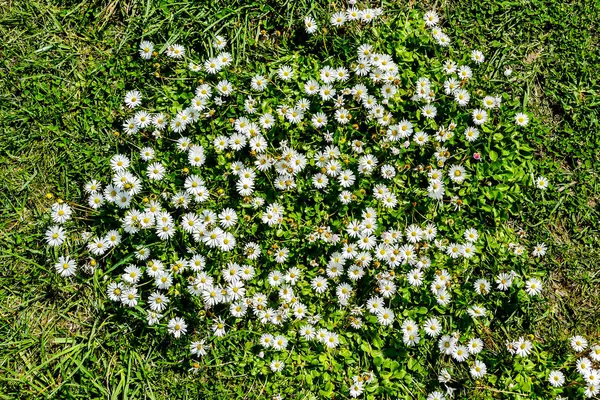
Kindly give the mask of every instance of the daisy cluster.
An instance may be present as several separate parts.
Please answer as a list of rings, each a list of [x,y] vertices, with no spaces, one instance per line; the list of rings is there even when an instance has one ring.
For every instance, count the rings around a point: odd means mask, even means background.
[[[542,295],[540,279],[510,269],[470,281],[461,281],[461,268],[482,251],[482,233],[472,227],[446,238],[440,236],[440,223],[433,218],[403,223],[399,213],[409,203],[402,177],[410,177],[411,192],[436,208],[456,199],[461,187],[475,179],[474,168],[466,154],[470,145],[486,135],[483,128],[493,119],[510,118],[520,129],[529,123],[528,115],[503,108],[501,95],[480,95],[471,90],[476,68],[486,60],[482,51],[472,51],[469,63],[443,60],[443,80],[423,74],[403,86],[402,65],[375,43],[359,43],[354,57],[343,65],[322,65],[307,79],[300,80],[300,67],[277,63],[271,72],[249,76],[245,88],[236,88],[226,74],[234,58],[226,51],[227,39],[217,35],[213,44],[216,55],[202,61],[180,44],[167,45],[165,56],[172,62],[186,63],[190,73],[202,74],[202,82],[193,89],[188,105],[176,111],[141,109],[147,100],[141,88],[127,92],[123,100],[129,114],[122,123],[123,134],[144,144],[133,155],[127,150],[109,157],[110,176],[86,183],[87,212],[104,216],[80,236],[86,246],[77,253],[66,232],[75,208],[61,200],[51,207],[52,224],[45,233],[48,245],[65,250],[54,265],[61,277],[74,276],[79,268],[91,273],[101,263],[119,270],[106,287],[108,299],[145,317],[147,324],[166,331],[176,339],[192,336],[189,347],[192,358],[205,357],[209,348],[243,321],[262,327],[255,340],[261,356],[270,355],[269,370],[284,374],[291,346],[303,342],[314,351],[332,351],[349,345],[347,331],[357,334],[366,329],[399,330],[405,347],[417,348],[430,341],[431,355],[445,367],[435,370],[438,388],[427,395],[427,399],[444,399],[457,390],[455,374],[466,374],[477,380],[487,375],[484,339],[472,331],[460,332],[451,328],[450,318],[466,315],[473,321],[495,317],[484,305],[491,293],[507,294],[517,286],[533,297]],[[328,22],[335,29],[351,24],[372,24],[383,15],[382,9],[359,9],[353,4],[348,10],[332,14]],[[379,378],[372,372],[356,371],[345,390],[355,398]],[[435,12],[427,12],[423,22],[439,47],[451,44]],[[427,316],[414,312],[418,306],[399,302],[408,292],[421,293],[430,300]],[[328,201],[328,215],[316,224],[303,214],[303,209],[319,207],[319,201]],[[522,338],[506,344],[510,352],[525,357],[532,351],[533,343]],[[143,41],[138,52],[144,61],[160,57],[152,42]],[[208,134],[198,134],[198,127],[213,123],[221,114],[223,123]],[[318,22],[310,15],[303,22],[309,35],[318,32]],[[409,154],[420,154],[423,162],[418,169],[405,164]],[[561,371],[554,371],[548,380],[555,387],[565,382]],[[193,310],[178,307],[182,296],[189,296],[197,307]],[[198,327],[190,324],[201,309],[211,312]],[[398,113],[401,101],[414,104],[414,114]],[[589,391],[598,390],[597,374],[586,375]],[[547,247],[539,243],[531,252],[532,257],[543,257]],[[458,106],[457,115],[444,115],[447,103]],[[510,246],[516,256],[526,253],[524,245]],[[549,181],[538,176],[536,186],[545,190]],[[298,241],[319,251],[304,254]],[[464,302],[465,287],[470,292],[477,301]],[[343,314],[342,321],[333,322],[332,314]],[[293,240],[277,239],[293,231]],[[218,109],[230,110],[226,118]],[[193,361],[193,371],[202,365]]]
[[[572,377],[572,381],[578,383],[583,383],[585,387],[584,395],[589,398],[596,396],[600,393],[600,344],[589,345],[588,341],[582,336],[577,335],[570,338],[570,344],[575,353],[576,360],[575,365],[578,375]],[[548,382],[554,387],[558,388],[563,386],[567,382],[565,374],[568,371],[554,370],[548,374]],[[519,350],[516,347],[515,351]]]

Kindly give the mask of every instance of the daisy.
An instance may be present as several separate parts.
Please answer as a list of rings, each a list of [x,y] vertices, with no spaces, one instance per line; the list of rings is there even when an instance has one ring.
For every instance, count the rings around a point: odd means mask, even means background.
[[[71,207],[65,203],[53,203],[51,210],[51,217],[54,222],[58,224],[62,224],[71,219],[72,211]]]
[[[267,80],[264,76],[260,75],[257,75],[252,78],[251,83],[251,88],[256,91],[261,91],[265,90],[267,84]]]
[[[410,285],[414,287],[418,287],[422,285],[423,281],[423,273],[420,268],[419,270],[418,268],[411,271],[407,274],[407,279]]]
[[[473,365],[470,369],[471,376],[474,378],[480,378],[487,374],[487,369],[486,365],[482,362],[478,360],[476,360]]]
[[[95,255],[102,255],[111,247],[108,241],[104,238],[94,237],[96,238],[91,239],[87,246],[89,251]]]
[[[174,235],[176,231],[174,226],[170,224],[163,224],[165,225],[161,225],[157,226],[155,231],[157,236],[162,240],[167,240],[174,236]]]
[[[216,85],[216,89],[220,92],[219,93],[224,96],[228,96],[232,93],[234,89],[233,85],[226,80],[222,80]]]
[[[476,250],[475,245],[474,247],[472,243],[466,243],[461,246],[461,252],[460,254],[465,258],[470,258],[474,256]]]
[[[456,346],[454,346],[454,349],[451,355],[456,361],[461,362],[465,361],[468,357],[469,355],[468,348],[464,346],[460,345]]]
[[[463,80],[468,79],[472,77],[472,71],[470,67],[466,66],[460,66],[458,69],[457,73],[460,79]]]
[[[104,199],[101,193],[93,193],[88,199],[88,204],[91,208],[96,209],[100,208],[102,206]]]
[[[228,66],[232,61],[232,57],[230,53],[224,52],[220,54],[216,57],[220,60],[222,66]]]
[[[486,310],[484,307],[478,305],[474,305],[467,310],[467,313],[473,318],[482,317],[480,316],[485,316]]]
[[[92,180],[85,184],[84,190],[89,194],[93,194],[98,192],[101,191],[101,184],[96,180]]]
[[[282,371],[285,365],[283,361],[277,360],[273,360],[270,364],[270,368],[272,371],[273,372],[278,372]]]
[[[520,356],[524,357],[528,356],[531,352],[533,347],[532,343],[528,340],[527,340],[522,337],[521,337],[516,341],[514,343],[513,348],[515,349],[515,353]]]
[[[540,176],[535,180],[535,184],[538,189],[544,190],[548,188],[549,184],[549,183],[548,179],[542,176]]]
[[[304,90],[307,95],[313,95],[318,93],[320,89],[319,83],[317,81],[313,80],[308,80],[304,85]]]
[[[220,213],[218,217],[219,219],[219,224],[225,229],[227,229],[233,227],[236,223],[238,219],[236,212],[231,208],[226,208]]]
[[[451,375],[450,374],[446,368],[443,368],[438,376],[438,381],[439,379],[440,383],[447,383],[451,381],[452,379]]]
[[[222,236],[220,241],[218,245],[220,250],[225,251],[230,251],[234,249],[236,244],[236,242],[235,238],[231,233],[227,232],[222,235]]]
[[[205,99],[209,99],[211,97],[212,91],[211,87],[207,84],[201,84],[201,85],[197,87],[195,91],[195,95],[199,98]]]
[[[392,324],[395,316],[393,311],[390,309],[383,307],[382,307],[378,310],[377,314],[377,318],[379,323],[384,326],[387,326]]]
[[[244,284],[239,278],[239,270],[237,270],[234,277],[232,277],[230,282],[226,289],[229,300],[234,301],[243,299],[246,292],[246,287],[245,289]]]
[[[482,103],[483,107],[487,109],[491,109],[495,107],[496,105],[496,99],[492,96],[486,96],[482,101]]]
[[[584,351],[587,347],[588,343],[586,339],[584,337],[580,336],[572,336],[570,340],[571,347],[572,347],[574,351],[579,352],[580,352]]]
[[[192,355],[194,355],[203,356],[207,354],[207,347],[205,343],[205,340],[201,340],[199,341],[195,341],[190,344],[190,351]]]
[[[154,292],[149,296],[148,301],[150,307],[152,311],[159,312],[161,312],[165,310],[169,300],[168,298],[159,292]]]
[[[323,101],[327,101],[331,99],[335,96],[336,92],[336,90],[330,85],[323,85],[318,89],[321,98]]]
[[[259,339],[259,341],[260,345],[266,349],[271,348],[273,345],[274,339],[273,335],[269,334],[270,333],[265,333],[264,335],[263,333]]]
[[[586,381],[588,385],[600,385],[600,370],[596,369],[590,368],[583,374]]]
[[[232,303],[230,307],[230,311],[232,315],[236,318],[241,318],[245,316],[247,312],[248,307],[246,303],[243,301],[237,301],[239,302]]]
[[[123,289],[123,285],[120,283],[114,282],[112,282],[108,285],[107,290],[107,295],[111,301],[116,302],[120,302],[121,300],[121,296]]]
[[[68,256],[60,256],[55,266],[56,271],[63,277],[66,277],[74,275],[76,271],[77,267],[75,261]]]
[[[449,36],[443,33],[441,33],[435,37],[439,45],[440,45],[443,47],[445,47],[449,45],[450,44],[450,40]]]
[[[490,289],[490,282],[483,278],[476,280],[474,284],[474,288],[477,294],[482,295],[486,295],[489,293]]]
[[[52,247],[60,246],[65,240],[66,234],[63,228],[57,225],[55,225],[46,230],[45,235],[46,240],[49,246],[54,246]]]
[[[533,256],[536,257],[541,257],[545,255],[547,250],[547,249],[546,245],[542,243],[538,243],[535,247],[532,253]]]
[[[429,140],[429,136],[426,133],[422,132],[416,132],[413,138],[417,145],[421,146],[425,145],[428,141]]]
[[[296,124],[300,122],[303,118],[304,116],[303,112],[299,109],[294,107],[294,108],[289,109],[288,113],[286,114],[286,118],[287,118],[289,122]]]
[[[307,324],[298,329],[300,334],[305,340],[311,340],[315,338],[316,334],[314,327],[311,325]]]
[[[198,111],[202,111],[206,108],[207,100],[204,98],[200,97],[196,97],[190,102],[192,102],[192,106],[193,110]]]
[[[187,325],[183,319],[179,317],[175,317],[170,320],[167,327],[168,327],[168,332],[174,336],[175,338],[179,338],[181,335],[185,335],[187,332]]]
[[[138,301],[138,297],[137,288],[133,287],[130,287],[122,289],[120,301],[125,305],[129,307],[134,307],[137,305]]]
[[[442,327],[440,321],[436,318],[430,318],[425,322],[423,327],[426,334],[431,337],[434,338],[440,335],[441,333]]]
[[[405,232],[407,240],[411,242],[412,243],[416,243],[422,239],[423,233],[423,232],[419,226],[413,224],[407,227]]]
[[[588,358],[582,357],[577,360],[576,366],[577,370],[580,374],[583,374],[591,368],[592,368],[592,364],[590,360]]]
[[[204,62],[204,69],[210,74],[214,74],[218,72],[222,69],[222,66],[219,59],[215,57],[209,59]]]
[[[477,50],[473,50],[471,53],[471,58],[476,64],[480,64],[485,60],[485,56],[484,55],[481,51]]]
[[[446,399],[442,392],[436,391],[435,391],[431,393],[430,392],[426,399],[427,400],[446,400]]]
[[[147,263],[148,267],[146,270],[147,275],[154,278],[161,276],[164,274],[164,267],[161,261],[155,259]]]
[[[444,354],[449,355],[453,354],[456,346],[456,339],[448,335],[444,335],[439,339],[438,343],[438,347],[440,351]]]
[[[270,113],[266,113],[261,116],[261,117],[259,121],[260,125],[263,129],[270,129],[274,124],[274,119],[272,114]]]
[[[349,395],[354,398],[355,398],[359,396],[363,393],[364,389],[364,383],[358,380],[354,380],[353,384],[350,387]]]
[[[525,282],[525,291],[531,296],[536,296],[540,294],[542,290],[542,285],[541,281],[536,278],[531,278]]]
[[[479,234],[477,230],[473,228],[469,228],[464,232],[463,237],[469,242],[475,242],[478,240],[479,236]]]
[[[476,140],[479,136],[479,131],[477,128],[471,127],[467,127],[464,132],[465,138],[468,142],[472,142]]]
[[[125,270],[122,276],[122,280],[131,285],[137,283],[141,277],[141,272],[139,268],[137,266],[133,265],[129,265]]]
[[[352,193],[348,191],[341,191],[339,195],[339,199],[342,204],[349,204],[352,200]]]
[[[463,107],[469,104],[469,100],[471,100],[471,96],[467,90],[463,89],[457,89],[453,91],[454,95],[454,101],[456,101],[457,102],[459,106],[463,106]],[[447,89],[450,89],[452,85],[452,81],[447,81],[448,87],[447,85]]]
[[[126,105],[130,108],[134,108],[141,104],[142,98],[142,97],[139,91],[135,90],[126,93],[124,101]]]
[[[153,159],[155,155],[155,151],[150,147],[145,147],[140,150],[140,158],[144,161],[149,161]]]
[[[329,180],[326,175],[321,173],[318,173],[313,176],[312,181],[313,184],[316,188],[321,189],[327,187]]]
[[[307,33],[309,34],[313,34],[318,28],[317,24],[315,20],[315,19],[310,16],[306,16],[304,20],[305,28]]]
[[[142,41],[140,44],[139,49],[139,53],[141,58],[146,59],[150,59],[154,50],[154,45],[152,42],[146,41]]]
[[[421,108],[421,111],[424,116],[429,119],[432,119],[436,117],[437,111],[436,107],[430,104],[427,104]]]
[[[179,59],[183,58],[185,53],[185,48],[181,45],[177,44],[173,44],[169,46],[168,47],[166,53],[167,56],[172,58]]]
[[[529,122],[529,118],[527,114],[523,113],[517,113],[515,116],[515,122],[518,126],[525,127]]]
[[[320,294],[324,293],[327,289],[328,287],[328,283],[327,279],[323,277],[317,276],[311,281],[311,285],[313,289],[314,289],[316,293]]]
[[[366,9],[362,10],[361,15],[361,21],[367,23],[373,21],[376,17],[380,15],[381,11],[381,9],[377,8],[375,9]]]
[[[277,335],[277,336],[273,338],[272,344],[272,348],[279,351],[284,350],[287,348],[288,342],[287,338],[285,336],[281,335]]]
[[[167,123],[167,120],[165,115],[161,113],[156,113],[152,118],[152,123],[154,127],[158,130],[162,130],[166,127]]]
[[[443,69],[446,74],[452,74],[456,72],[457,68],[457,66],[455,62],[451,60],[446,60],[444,63]]]
[[[548,380],[550,384],[554,387],[560,387],[564,385],[565,379],[564,374],[560,371],[558,371],[554,370],[556,371],[551,371],[548,377]]]
[[[379,286],[380,291],[379,292],[384,298],[388,298],[392,296],[396,291],[396,285],[391,281],[382,281]]]
[[[293,69],[290,66],[286,65],[281,66],[277,72],[277,73],[280,79],[287,81],[293,78],[294,77],[294,73]]]
[[[324,113],[320,112],[316,112],[313,116],[311,120],[313,126],[317,129],[318,129],[326,125],[327,125],[327,117]]]
[[[213,144],[214,148],[218,151],[223,151],[227,149],[229,142],[228,138],[226,136],[220,135],[221,136],[217,136],[213,141]]]
[[[329,66],[324,66],[320,71],[320,77],[323,82],[328,84],[333,82],[336,80],[335,69]]]
[[[351,170],[344,170],[339,174],[338,179],[339,183],[343,188],[347,188],[351,186],[355,181],[356,177],[355,176]]]
[[[183,132],[186,128],[187,124],[181,116],[176,116],[171,122],[169,126],[173,132],[178,133]]]
[[[475,355],[480,353],[483,349],[483,341],[478,338],[474,338],[469,341],[467,346],[469,353]]]
[[[161,163],[157,162],[152,164],[148,165],[147,170],[147,175],[150,180],[155,180],[160,181],[164,177],[166,170],[164,166]]]
[[[134,120],[136,124],[139,128],[144,128],[151,124],[152,120],[152,117],[147,112],[143,111],[139,111],[134,115]]]
[[[446,254],[452,258],[458,258],[461,253],[462,249],[460,245],[456,243],[451,243],[447,246],[446,250]]]
[[[439,18],[438,14],[434,11],[430,11],[425,13],[423,18],[427,27],[430,27],[437,26],[439,22]]]
[[[472,112],[473,123],[477,125],[481,125],[485,123],[488,119],[488,115],[486,111],[481,109],[474,109]]]
[[[500,273],[496,279],[497,287],[499,290],[506,291],[512,285],[513,275],[509,273]]]
[[[226,38],[220,35],[216,35],[213,41],[213,47],[216,49],[221,50],[226,47],[227,43],[227,42]]]
[[[600,345],[597,344],[590,347],[590,354],[589,354],[593,361],[600,362]]]
[[[342,26],[346,21],[346,13],[344,12],[337,12],[332,15],[330,19],[331,24],[336,27]]]
[[[435,295],[437,303],[442,306],[445,306],[449,304],[451,300],[451,295],[444,289],[442,289],[438,291]]]

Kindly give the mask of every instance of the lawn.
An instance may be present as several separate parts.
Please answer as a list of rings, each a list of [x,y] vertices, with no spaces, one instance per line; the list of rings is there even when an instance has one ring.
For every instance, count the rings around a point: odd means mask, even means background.
[[[57,198],[85,202],[84,183],[109,173],[108,156],[130,146],[141,145],[121,133],[124,93],[137,85],[159,94],[158,78],[180,87],[190,79],[170,80],[168,68],[140,62],[137,49],[142,39],[156,43],[179,42],[199,52],[212,51],[210,44],[217,33],[226,36],[234,59],[233,74],[260,69],[271,60],[297,60],[299,54],[330,60],[344,59],[344,49],[356,38],[353,33],[322,44],[307,42],[302,20],[308,14],[325,16],[346,7],[345,2],[264,0],[214,1],[82,1],[0,0],[0,152],[0,398],[64,399],[271,398],[279,392],[286,398],[310,398],[308,392],[328,398],[348,398],[336,375],[342,367],[328,357],[315,362],[328,366],[308,379],[264,374],[265,365],[258,366],[255,333],[239,328],[227,336],[206,355],[198,373],[190,373],[189,345],[151,328],[106,300],[107,277],[101,271],[67,280],[57,275],[53,266],[57,253],[45,244],[44,233],[49,224],[48,211]],[[518,137],[521,158],[503,153],[501,143],[493,153],[511,169],[486,171],[488,181],[511,180],[516,171],[546,176],[552,185],[545,191],[526,189],[508,198],[495,194],[487,209],[465,206],[465,220],[476,221],[493,232],[484,248],[483,267],[508,259],[497,244],[522,238],[529,243],[546,243],[548,254],[532,263],[544,284],[543,300],[526,304],[519,313],[505,315],[513,331],[532,336],[545,350],[538,355],[539,372],[559,368],[568,361],[546,352],[567,353],[571,335],[583,335],[591,344],[600,342],[600,87],[599,1],[497,0],[387,1],[373,3],[395,16],[436,10],[443,18],[443,28],[452,38],[455,53],[480,49],[487,57],[481,73],[482,86],[503,90],[511,100],[506,104],[526,110],[533,120],[527,133]],[[549,398],[519,382],[516,392],[493,381],[464,383],[473,398]],[[407,398],[420,398],[409,380],[397,384]],[[368,394],[374,398],[397,398],[386,391]],[[535,375],[533,383],[547,387],[546,378]],[[489,338],[501,340],[504,334],[500,326]],[[503,75],[506,68],[514,70],[510,78]],[[86,214],[77,223],[86,224]]]

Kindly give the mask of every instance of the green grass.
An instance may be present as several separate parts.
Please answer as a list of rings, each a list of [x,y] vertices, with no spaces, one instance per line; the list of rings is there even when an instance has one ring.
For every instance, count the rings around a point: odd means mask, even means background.
[[[239,66],[268,54],[287,55],[295,50],[297,24],[310,8],[333,10],[329,2],[267,0],[218,2],[182,2],[76,1],[0,1],[0,122],[0,398],[108,398],[112,399],[165,398],[265,398],[266,377],[242,375],[244,359],[233,338],[209,357],[208,366],[192,376],[181,358],[182,345],[158,338],[152,331],[111,309],[106,309],[100,282],[82,279],[66,285],[48,265],[49,254],[42,242],[43,228],[39,221],[52,202],[45,194],[72,199],[80,195],[79,185],[105,167],[103,157],[122,143],[115,135],[123,91],[137,83],[129,68],[140,38],[151,37],[156,43],[179,40],[203,50],[214,33],[225,33],[230,39]],[[451,0],[426,4],[439,7],[452,38],[466,48],[480,47],[490,59],[489,79],[509,65],[522,86],[514,90],[525,108],[533,112],[542,123],[536,135],[522,139],[535,149],[536,169],[551,178],[555,189],[522,202],[522,209],[503,222],[512,230],[523,228],[531,240],[546,241],[551,250],[539,267],[547,272],[547,310],[536,318],[539,339],[559,343],[575,332],[600,339],[600,179],[600,110],[598,2],[546,0],[516,1],[481,1]],[[263,31],[274,39],[275,47],[263,42]],[[407,7],[402,0],[388,8]]]

